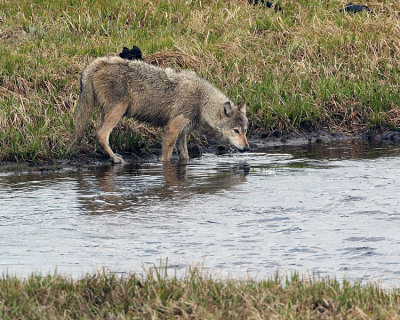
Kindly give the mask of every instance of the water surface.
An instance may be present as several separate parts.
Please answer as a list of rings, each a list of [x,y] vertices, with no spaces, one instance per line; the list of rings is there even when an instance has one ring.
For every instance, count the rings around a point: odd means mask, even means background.
[[[284,272],[293,270],[354,280],[369,279],[382,282],[385,286],[400,286],[400,149],[376,147],[362,144],[340,144],[326,146],[267,151],[219,156],[208,154],[192,160],[188,165],[149,163],[110,167],[106,166],[84,171],[74,170],[52,173],[0,173],[0,273],[9,273],[24,276],[34,272],[57,272],[77,277],[103,267],[121,273],[140,272],[167,259],[170,266],[178,271],[199,262],[219,274],[243,278],[269,276],[278,270]]]

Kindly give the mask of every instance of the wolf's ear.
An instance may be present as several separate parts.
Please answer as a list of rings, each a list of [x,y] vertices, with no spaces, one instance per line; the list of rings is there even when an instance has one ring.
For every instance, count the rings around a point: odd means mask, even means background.
[[[232,107],[230,102],[226,102],[225,104],[224,102],[223,108],[224,114],[228,117],[230,117],[232,113]]]
[[[246,105],[244,102],[242,105],[238,107],[238,110],[244,114],[245,116],[246,114]]]

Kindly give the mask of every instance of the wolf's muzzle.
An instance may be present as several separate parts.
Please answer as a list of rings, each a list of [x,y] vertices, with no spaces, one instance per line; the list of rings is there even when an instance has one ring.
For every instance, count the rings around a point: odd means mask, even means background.
[[[249,147],[245,147],[241,149],[238,148],[239,151],[242,152],[246,152],[250,150],[250,148]]]

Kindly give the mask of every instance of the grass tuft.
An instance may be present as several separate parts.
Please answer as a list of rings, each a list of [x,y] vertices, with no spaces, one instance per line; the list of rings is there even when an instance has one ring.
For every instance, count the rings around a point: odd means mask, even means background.
[[[5,320],[26,318],[45,319],[124,319],[128,318],[155,319],[187,318],[194,319],[297,319],[395,319],[400,312],[400,294],[398,290],[383,290],[378,285],[354,283],[326,278],[303,278],[297,272],[283,278],[278,274],[268,279],[258,281],[250,280],[242,281],[227,279],[218,279],[197,268],[191,268],[184,277],[169,276],[161,269],[151,269],[143,276],[134,275],[119,277],[111,273],[88,275],[82,278],[74,280],[56,274],[44,276],[34,274],[23,280],[10,276],[4,276],[0,281],[0,318]]]

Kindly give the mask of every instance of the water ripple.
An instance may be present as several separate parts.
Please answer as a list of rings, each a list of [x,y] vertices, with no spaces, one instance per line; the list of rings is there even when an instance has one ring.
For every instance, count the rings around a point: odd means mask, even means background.
[[[354,152],[350,147],[330,147],[323,149],[302,149],[217,156],[209,154],[193,160],[187,165],[151,163],[130,166],[102,167],[89,171],[68,171],[57,173],[0,174],[0,271],[25,275],[33,271],[53,272],[55,268],[60,272],[75,276],[104,267],[120,273],[141,272],[143,267],[157,265],[161,259],[166,259],[179,270],[193,263],[203,263],[209,267],[237,277],[272,275],[276,270],[314,272],[357,280],[369,276],[389,284],[400,283],[400,259],[397,251],[400,241],[400,226],[397,222],[400,218],[400,149],[363,149],[362,154]]]

